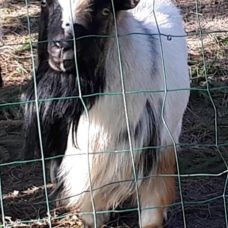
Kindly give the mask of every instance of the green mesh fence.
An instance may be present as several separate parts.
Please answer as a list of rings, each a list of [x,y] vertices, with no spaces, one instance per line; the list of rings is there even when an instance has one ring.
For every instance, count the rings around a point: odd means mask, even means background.
[[[175,203],[171,205],[171,209],[167,223],[169,227],[195,227],[199,226],[218,227],[228,227],[227,206],[228,136],[228,110],[227,106],[228,100],[228,15],[228,0],[215,1],[203,0],[205,1],[191,0],[182,1],[176,0],[175,4],[181,8],[186,28],[189,51],[189,66],[191,83],[191,93],[190,102],[185,115],[180,145],[175,145],[175,153],[177,164],[177,186],[179,194]],[[54,214],[49,197],[48,173],[46,173],[45,161],[56,158],[44,158],[42,144],[39,116],[37,112],[40,146],[41,144],[41,158],[23,162],[20,157],[23,140],[22,125],[22,115],[18,106],[23,105],[19,100],[23,82],[32,75],[34,81],[35,101],[37,111],[40,102],[47,102],[51,100],[70,99],[73,97],[38,99],[35,70],[35,48],[37,37],[37,20],[39,16],[39,1],[16,1],[1,2],[0,16],[2,21],[4,38],[0,48],[0,63],[2,68],[5,85],[0,91],[0,173],[1,227],[20,227],[24,225],[28,227],[32,224],[36,227],[78,227],[82,225],[74,218],[74,214]],[[133,149],[126,101],[126,95],[129,94],[161,92],[162,91],[126,91],[122,70],[121,53],[119,46],[119,40],[117,24],[115,19],[114,21],[116,36],[107,38],[116,39],[121,76],[121,93],[115,93],[82,95],[77,62],[75,60],[79,92],[79,96],[73,98],[80,99],[83,105],[88,119],[89,115],[84,99],[89,96],[122,96],[123,100],[129,141],[129,150],[124,152],[131,154],[135,183],[137,182],[133,153],[144,148]],[[110,226],[119,226],[124,227],[137,225],[138,221],[134,216],[138,216],[141,222],[140,211],[145,209],[139,207],[139,196],[137,184],[135,184],[138,208],[130,209],[121,209],[109,211],[120,214],[124,212],[132,212],[134,215],[132,219],[118,223],[113,222]],[[174,38],[175,34],[161,34],[158,27],[159,34],[149,34],[160,37],[160,48],[163,58],[163,49],[161,37],[165,35],[169,41]],[[168,91],[166,83],[166,70],[163,66],[165,90],[165,97],[162,107],[162,119],[164,123],[164,107]],[[93,198],[93,190],[90,184],[90,190],[94,219],[96,224],[96,215],[105,211],[96,211]],[[26,162],[34,165],[31,171],[26,171],[21,168]],[[181,146],[183,152],[177,154],[176,147]],[[89,147],[86,154],[89,159]],[[171,132],[165,123],[171,137]],[[108,154],[111,151],[103,151]],[[164,57],[162,63],[164,67]]]

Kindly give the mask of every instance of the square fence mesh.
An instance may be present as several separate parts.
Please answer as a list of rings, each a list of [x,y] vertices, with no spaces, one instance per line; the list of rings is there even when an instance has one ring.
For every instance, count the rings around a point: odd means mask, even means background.
[[[191,85],[191,91],[190,100],[183,121],[183,127],[180,140],[181,151],[176,153],[177,167],[177,179],[176,183],[177,193],[176,201],[171,206],[164,227],[185,228],[207,227],[214,228],[228,227],[227,205],[228,135],[228,0],[173,0],[174,4],[181,10],[187,35],[188,54],[188,62]],[[41,157],[28,161],[23,159],[23,145],[25,138],[23,127],[23,114],[20,107],[25,104],[19,100],[27,80],[34,79],[35,100],[30,102],[35,102],[38,111],[40,102],[46,102],[54,99],[47,97],[46,101],[38,99],[36,84],[36,56],[38,33],[38,23],[40,15],[40,1],[32,0],[0,0],[0,16],[3,36],[0,45],[0,64],[4,85],[0,89],[0,177],[1,227],[82,227],[82,224],[75,210],[69,212],[64,208],[56,207],[49,197],[49,193],[53,187],[50,180],[41,146]],[[111,218],[106,227],[138,227],[140,218],[139,194],[136,198],[138,208],[121,207],[111,211]],[[126,91],[124,81],[124,74],[121,73],[121,86],[119,94],[103,94],[107,95],[122,95],[129,137],[130,129],[128,121],[128,112],[126,102]],[[89,118],[89,113],[79,86],[79,97]],[[42,146],[42,138],[39,113],[37,113],[40,142]],[[121,58],[121,48],[117,49],[120,65],[120,69],[122,73]],[[128,152],[132,154],[132,160],[134,164],[132,144],[130,139],[130,147]],[[166,33],[167,39],[173,39],[175,35]],[[119,48],[119,39],[117,35],[113,36]],[[137,181],[136,171],[133,165],[134,181]],[[119,32],[114,20],[116,34]],[[89,191],[94,192],[91,185]],[[131,91],[136,94],[141,91]],[[70,97],[65,97],[61,99],[70,99]],[[164,81],[166,73],[164,68]],[[92,206],[95,212],[95,205]],[[161,53],[163,48],[161,43]],[[138,189],[136,184],[136,194]],[[95,213],[93,214],[96,221]]]

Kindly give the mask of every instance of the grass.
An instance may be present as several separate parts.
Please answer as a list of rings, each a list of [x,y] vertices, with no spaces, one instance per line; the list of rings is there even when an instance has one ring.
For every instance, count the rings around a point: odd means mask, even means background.
[[[225,227],[224,218],[223,196],[226,185],[226,175],[228,156],[228,107],[228,31],[222,33],[218,32],[203,35],[203,50],[201,37],[194,35],[188,37],[189,59],[189,69],[192,88],[190,102],[184,120],[181,141],[184,146],[178,157],[181,173],[190,176],[181,178],[182,192],[185,202],[199,201],[201,202],[197,204],[185,204],[186,218],[190,227],[196,227],[200,221],[202,226],[215,227]],[[24,84],[32,75],[32,67],[30,39],[35,42],[37,38],[37,23],[39,8],[39,1],[30,0],[30,4],[28,12],[23,0],[11,0],[1,3],[0,12],[2,21],[4,36],[3,42],[0,46],[0,62],[3,70],[4,86],[0,91],[0,155],[1,163],[18,160],[22,160],[22,144],[23,140],[22,125],[22,115],[19,105],[6,105],[8,104],[18,102]],[[40,203],[45,201],[41,165],[38,161],[32,166],[30,170],[25,172],[24,166],[12,165],[0,168],[3,187],[3,196],[6,219],[8,224],[13,224],[17,227],[48,227],[45,203]],[[226,14],[228,8],[227,0],[216,1],[207,0],[199,2],[198,16],[201,20],[201,28],[203,32],[220,31],[227,30],[228,18]],[[175,0],[176,4],[181,8],[187,33],[191,34],[199,31],[195,0]],[[115,215],[112,222],[106,226],[110,227],[134,227],[137,222],[137,215]],[[170,213],[168,223],[173,227],[183,227],[182,208],[178,203]],[[76,217],[72,215],[65,218],[53,220],[53,227],[80,227],[81,225]],[[37,222],[24,226],[20,220],[38,219]],[[63,214],[52,208],[51,212],[54,218]],[[32,35],[28,34],[28,13],[29,15]],[[192,176],[199,174],[210,174],[215,176],[199,177]],[[34,57],[36,43],[32,44]],[[213,199],[209,202],[204,203],[200,201]],[[40,218],[45,218],[45,222],[41,221]],[[179,195],[176,202],[180,201]],[[48,186],[49,191],[52,186]],[[204,60],[202,54],[204,52]]]

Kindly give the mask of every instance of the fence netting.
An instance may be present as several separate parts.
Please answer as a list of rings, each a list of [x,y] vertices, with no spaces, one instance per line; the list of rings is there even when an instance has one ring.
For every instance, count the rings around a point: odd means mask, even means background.
[[[168,227],[228,227],[227,205],[228,157],[228,30],[228,0],[172,0],[180,8],[184,21],[189,54],[188,61],[191,85],[191,97],[184,118],[182,132],[179,146],[174,143],[177,166],[176,180],[177,194],[176,202],[171,205],[166,223]],[[0,62],[4,84],[0,91],[0,177],[1,227],[78,227],[83,226],[76,216],[76,212],[66,212],[61,208],[56,209],[49,196],[52,187],[46,165],[42,145],[42,138],[39,113],[39,102],[48,102],[53,99],[72,99],[71,97],[55,98],[50,98],[40,101],[37,94],[36,75],[36,50],[38,34],[38,24],[40,8],[40,1],[30,0],[2,0],[0,4],[0,16],[3,34],[3,38],[0,44]],[[34,81],[35,100],[30,101],[36,104],[41,157],[27,161],[22,160],[24,138],[23,127],[23,115],[20,107],[25,104],[19,100],[24,85],[31,77]],[[119,208],[110,211],[112,219],[106,226],[118,227],[137,226],[141,210],[139,203],[140,199],[137,187],[135,184],[137,208]],[[134,164],[134,151],[131,141],[128,113],[126,101],[126,94],[139,94],[144,91],[126,91],[121,62],[121,51],[119,47],[119,39],[116,21],[114,19],[118,57],[120,63],[121,81],[121,93],[103,94],[101,96],[122,96],[129,139],[129,152],[131,156],[135,183],[137,182],[136,171]],[[79,95],[73,99],[81,99],[87,118],[91,117],[84,101],[85,98],[80,89],[80,83],[78,83]],[[105,211],[96,211],[93,199],[93,189],[90,185],[90,192],[94,218],[96,222],[96,214],[105,213]],[[159,37],[164,36],[168,39],[174,39],[176,34],[151,34]],[[80,82],[77,64],[76,60],[77,81]],[[164,116],[165,98],[161,108]],[[47,160],[63,157],[65,155],[48,158]],[[166,81],[166,70],[164,69],[164,84]],[[163,52],[162,41],[159,49]],[[179,153],[177,147],[182,147]],[[165,94],[169,92],[166,87]],[[157,91],[145,91],[153,93]]]

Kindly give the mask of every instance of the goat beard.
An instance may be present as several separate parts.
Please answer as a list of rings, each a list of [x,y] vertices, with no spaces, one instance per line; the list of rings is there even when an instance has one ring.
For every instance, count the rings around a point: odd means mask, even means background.
[[[76,83],[76,77],[73,75],[54,71],[49,67],[44,64],[36,71],[36,86],[35,84],[34,79],[30,80],[24,93],[22,100],[26,102],[34,100],[34,102],[25,103],[24,113],[25,139],[25,159],[32,159],[36,148],[40,150],[38,122],[40,122],[40,128],[41,138],[44,155],[45,157],[63,154],[69,129],[69,125],[74,115],[75,119],[80,116],[80,109],[76,110],[77,104],[78,103],[77,98],[73,98],[64,100],[64,97],[78,96],[78,93]],[[35,100],[35,85],[37,88],[38,110]]]
[[[24,157],[25,160],[31,160],[34,156],[35,150],[41,150],[40,144],[42,141],[42,147],[45,157],[63,155],[66,148],[70,125],[73,124],[74,133],[77,129],[77,127],[80,117],[84,111],[84,107],[79,95],[77,75],[70,73],[58,72],[49,67],[48,63],[46,61],[39,65],[36,74],[36,79],[31,79],[27,85],[24,93],[22,97],[22,101],[26,102],[23,112],[24,112],[24,126],[25,134]],[[104,83],[101,83],[103,74],[99,70],[100,74],[97,77],[89,70],[80,74],[80,82],[82,95],[100,92]],[[97,96],[91,96],[93,97],[82,98],[86,105],[88,110],[90,109],[95,102]],[[35,91],[35,85],[37,88],[37,92],[38,106],[35,100],[36,100]],[[39,132],[41,136],[41,142],[39,136]],[[74,146],[77,146],[76,141]],[[61,162],[61,157],[58,161]]]

